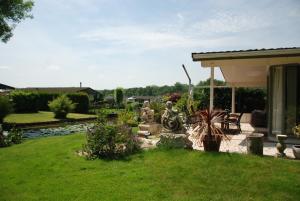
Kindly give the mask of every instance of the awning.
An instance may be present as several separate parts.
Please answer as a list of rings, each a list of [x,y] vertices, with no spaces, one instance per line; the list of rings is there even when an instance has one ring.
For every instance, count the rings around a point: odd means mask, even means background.
[[[229,86],[238,87],[266,87],[267,83],[267,76],[269,67],[275,65],[287,64],[300,63],[300,48],[280,48],[276,49],[271,49],[249,50],[232,51],[222,52],[210,52],[192,53],[193,61],[197,61],[201,62],[201,67],[220,67],[222,73],[226,82]]]

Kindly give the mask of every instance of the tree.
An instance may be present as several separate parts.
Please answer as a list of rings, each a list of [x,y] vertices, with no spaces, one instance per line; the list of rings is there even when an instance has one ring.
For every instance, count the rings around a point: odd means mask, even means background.
[[[73,110],[74,110],[75,106],[75,104],[64,94],[51,101],[48,105],[51,111],[55,114],[55,118],[64,119],[66,118],[67,114]]]
[[[34,4],[35,3],[31,0],[0,0],[0,38],[5,44],[13,35],[12,31],[15,27],[17,23],[19,23],[26,18],[31,18],[33,17],[30,13]]]
[[[123,102],[124,97],[123,93],[123,89],[119,87],[115,89],[114,94],[114,98],[116,103],[119,108]]]
[[[13,108],[11,103],[10,102],[8,97],[6,96],[0,96],[0,123],[3,123],[3,121],[6,115],[10,114],[12,112]]]

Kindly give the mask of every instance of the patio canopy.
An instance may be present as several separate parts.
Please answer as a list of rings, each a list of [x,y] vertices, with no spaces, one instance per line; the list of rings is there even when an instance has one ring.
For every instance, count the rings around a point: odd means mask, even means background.
[[[235,92],[234,89],[236,87],[267,87],[267,79],[268,71],[270,66],[286,64],[300,63],[300,47],[294,47],[292,48],[262,49],[232,51],[208,52],[192,53],[192,57],[193,61],[197,62],[201,62],[201,67],[211,67],[210,98],[210,109],[213,109],[213,94],[214,82],[213,84],[214,76],[214,67],[219,67],[227,84],[232,87],[232,112],[235,112],[234,106],[235,106],[234,99]]]
[[[266,87],[267,81],[267,75],[269,66],[284,64],[295,63],[300,63],[300,48],[279,48],[277,49],[243,50],[237,51],[215,52],[210,52],[192,53],[193,61],[200,61],[202,67],[220,67],[222,73],[226,82],[229,86],[236,87]]]

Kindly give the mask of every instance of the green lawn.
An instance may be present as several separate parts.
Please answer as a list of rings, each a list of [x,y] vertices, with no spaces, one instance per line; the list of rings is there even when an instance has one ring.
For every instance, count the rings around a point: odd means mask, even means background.
[[[259,157],[235,154],[219,153],[209,153],[181,150],[155,150],[147,151],[137,154],[126,160],[114,161],[95,160],[91,161],[86,160],[75,153],[81,146],[84,141],[84,135],[80,134],[68,135],[70,136],[48,137],[31,140],[27,140],[22,144],[0,149],[0,200],[113,200],[227,200],[285,200],[300,200],[300,161],[285,160],[268,157]]]
[[[51,112],[39,111],[41,112],[36,113],[18,114],[11,114],[7,116],[4,120],[7,123],[29,123],[48,122],[59,121],[59,120],[54,118],[54,114]],[[84,118],[97,117],[94,115],[86,114],[70,113],[67,116],[67,118],[72,119],[80,119]]]

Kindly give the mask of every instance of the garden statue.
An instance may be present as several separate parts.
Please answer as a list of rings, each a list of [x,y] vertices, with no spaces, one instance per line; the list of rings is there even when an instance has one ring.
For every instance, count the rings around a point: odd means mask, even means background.
[[[284,157],[287,155],[284,152],[285,148],[286,150],[286,145],[284,141],[287,139],[287,135],[276,135],[276,137],[278,141],[276,145],[277,150],[278,152],[276,153],[276,157]]]
[[[150,105],[149,101],[145,101],[142,108],[141,109],[141,118],[144,124],[145,123],[153,123],[154,119],[154,109],[153,111],[150,107]]]
[[[160,147],[171,148],[181,148],[192,149],[193,144],[189,139],[185,129],[183,126],[182,120],[179,115],[178,111],[173,109],[171,101],[167,101],[166,106],[166,108],[163,115],[162,116],[161,120],[163,127],[163,128],[162,132],[160,136],[160,140],[157,142],[156,146]]]
[[[151,109],[149,101],[145,101],[142,108],[141,109],[141,115],[142,123],[138,125],[139,131],[138,130],[138,135],[141,137],[146,137],[146,138],[151,135],[155,135],[160,133],[161,128],[160,124],[155,123],[154,120],[154,110]]]
[[[164,113],[162,116],[161,121],[165,132],[181,132],[182,134],[183,128],[182,120],[179,116],[178,111],[173,109],[171,101],[167,101],[166,106],[166,108]]]

